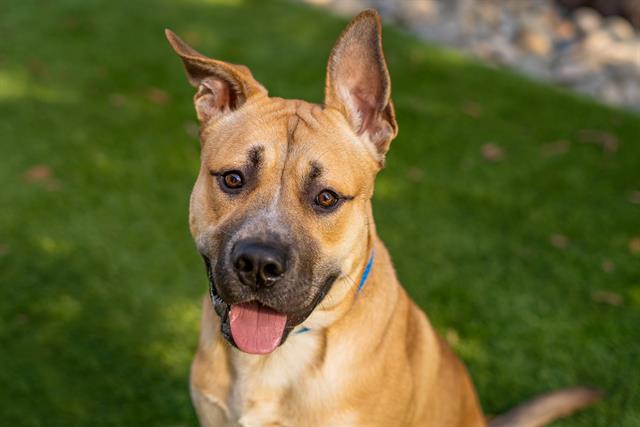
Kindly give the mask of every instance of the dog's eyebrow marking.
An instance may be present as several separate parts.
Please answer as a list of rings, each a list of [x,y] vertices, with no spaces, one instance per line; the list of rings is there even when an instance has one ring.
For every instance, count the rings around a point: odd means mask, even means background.
[[[310,171],[306,176],[304,180],[303,190],[305,194],[311,192],[314,187],[314,182],[318,180],[323,174],[323,169],[321,165],[316,161],[309,162],[310,167]]]
[[[249,150],[248,155],[249,162],[253,168],[257,168],[261,165],[263,157],[264,148],[265,147],[260,145],[258,146],[254,146]]]
[[[323,171],[323,169],[321,165],[315,161],[311,161],[310,163],[311,169],[308,175],[308,181],[313,181],[317,179],[322,175]]]

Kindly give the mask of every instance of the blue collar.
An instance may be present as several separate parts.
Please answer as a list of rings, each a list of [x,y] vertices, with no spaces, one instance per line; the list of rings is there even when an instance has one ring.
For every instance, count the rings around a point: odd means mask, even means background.
[[[366,281],[371,270],[374,259],[374,254],[373,249],[370,256],[370,257],[366,265],[359,284],[357,289],[357,293],[359,293],[364,287]]]
[[[357,288],[356,295],[360,293],[364,287],[372,267],[374,259],[374,253],[372,249],[370,257],[366,265]],[[303,327],[293,333],[297,334],[309,332],[311,329],[303,326]]]

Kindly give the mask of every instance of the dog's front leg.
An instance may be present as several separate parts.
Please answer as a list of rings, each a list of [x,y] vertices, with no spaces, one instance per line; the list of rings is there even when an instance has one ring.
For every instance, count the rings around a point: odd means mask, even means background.
[[[205,427],[223,427],[227,426],[231,427],[233,424],[228,421],[227,415],[223,409],[213,396],[207,395],[195,388],[191,386],[191,398],[198,417],[200,426]]]
[[[212,307],[210,297],[204,296],[202,302],[202,313],[201,330],[198,349],[191,366],[190,381],[190,391],[192,403],[196,411],[201,427],[229,427],[237,425],[231,416],[227,404],[231,379],[225,349],[226,344],[222,343],[219,337],[219,320]]]

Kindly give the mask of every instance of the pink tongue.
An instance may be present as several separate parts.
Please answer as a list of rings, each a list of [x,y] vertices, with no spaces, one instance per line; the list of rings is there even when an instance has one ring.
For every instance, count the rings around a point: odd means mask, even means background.
[[[249,302],[247,303],[235,304],[231,306],[230,313],[230,322],[231,332],[235,343],[239,349],[247,353],[256,354],[267,354],[271,352],[280,344],[286,323],[287,319],[286,315],[279,313],[257,302]]]

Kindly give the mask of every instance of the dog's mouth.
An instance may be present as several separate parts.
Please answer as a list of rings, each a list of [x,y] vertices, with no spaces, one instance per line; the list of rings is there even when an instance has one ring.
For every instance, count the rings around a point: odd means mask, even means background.
[[[287,324],[288,316],[273,309],[255,300],[236,304],[226,304],[218,294],[211,276],[209,274],[210,294],[215,310],[221,320],[221,333],[227,341],[242,351],[251,354],[267,354],[273,352],[286,338],[293,326]]]
[[[280,345],[284,343],[291,331],[298,325],[303,322],[328,291],[338,275],[331,275],[326,281],[321,291],[313,301],[312,306],[302,312],[286,314],[276,310],[255,299],[233,303],[228,303],[221,298],[216,287],[212,267],[209,259],[203,255],[207,271],[211,301],[217,314],[221,320],[221,333],[226,340],[243,352],[262,355],[271,353]]]

